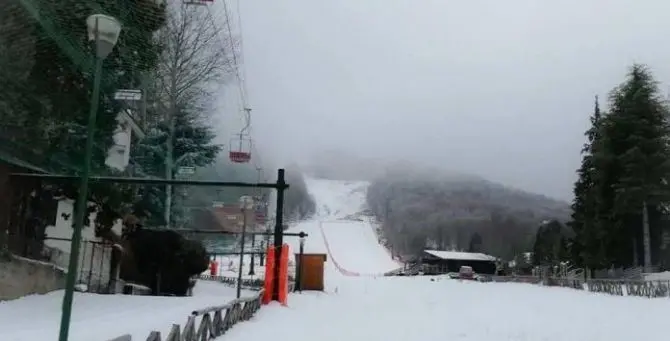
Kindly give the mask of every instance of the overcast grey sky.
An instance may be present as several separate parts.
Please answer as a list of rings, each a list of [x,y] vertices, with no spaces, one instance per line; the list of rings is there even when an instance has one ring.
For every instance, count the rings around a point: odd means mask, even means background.
[[[266,158],[272,155],[281,161],[301,160],[322,149],[337,149],[364,156],[404,159],[482,176],[514,187],[570,200],[581,148],[596,93],[604,98],[609,90],[622,81],[628,66],[634,62],[649,64],[665,90],[670,74],[670,0],[563,0],[559,1],[513,0],[502,1],[484,0],[455,1],[443,0],[282,0],[278,1],[241,0],[245,70],[250,104],[253,109],[253,135]]]

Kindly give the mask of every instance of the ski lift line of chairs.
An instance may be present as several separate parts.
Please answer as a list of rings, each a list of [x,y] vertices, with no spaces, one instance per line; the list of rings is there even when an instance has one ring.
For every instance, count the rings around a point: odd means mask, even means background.
[[[251,139],[242,136],[238,139],[232,139],[229,145],[230,146],[229,157],[232,162],[237,163],[248,163],[251,159],[251,151],[252,143]]]

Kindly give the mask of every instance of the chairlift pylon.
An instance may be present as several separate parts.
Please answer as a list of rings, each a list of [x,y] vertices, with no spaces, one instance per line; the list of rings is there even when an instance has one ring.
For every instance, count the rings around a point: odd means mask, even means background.
[[[232,139],[229,145],[230,146],[229,157],[232,162],[237,163],[248,163],[251,159],[251,152],[252,142],[250,138],[246,137],[242,134],[238,134],[239,138],[237,139]]]

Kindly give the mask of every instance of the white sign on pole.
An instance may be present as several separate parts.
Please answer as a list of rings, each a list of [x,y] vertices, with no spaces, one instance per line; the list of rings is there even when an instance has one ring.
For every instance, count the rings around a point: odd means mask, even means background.
[[[183,175],[191,175],[195,174],[195,167],[179,167],[178,172],[178,174]]]
[[[114,97],[117,100],[138,101],[142,98],[142,94],[141,90],[133,89],[122,89],[116,91]]]

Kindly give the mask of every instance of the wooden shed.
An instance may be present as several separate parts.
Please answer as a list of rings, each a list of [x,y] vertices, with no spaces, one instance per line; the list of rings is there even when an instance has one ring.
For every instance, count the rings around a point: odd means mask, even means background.
[[[301,275],[300,286],[301,290],[324,291],[324,263],[326,262],[327,258],[326,254],[316,253],[303,253],[302,256],[299,254],[295,254],[296,266],[301,269]]]

